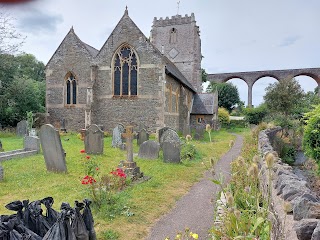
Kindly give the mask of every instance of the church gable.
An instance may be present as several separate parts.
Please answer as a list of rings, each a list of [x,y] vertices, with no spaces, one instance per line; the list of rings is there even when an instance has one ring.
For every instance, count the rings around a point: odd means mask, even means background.
[[[142,64],[159,64],[159,62],[162,62],[162,56],[160,52],[150,43],[148,39],[137,26],[128,15],[127,9],[124,14],[114,29],[105,43],[100,50],[97,56],[96,61],[98,65],[108,66],[112,66],[112,57],[117,49],[126,44],[131,46],[138,54]]]

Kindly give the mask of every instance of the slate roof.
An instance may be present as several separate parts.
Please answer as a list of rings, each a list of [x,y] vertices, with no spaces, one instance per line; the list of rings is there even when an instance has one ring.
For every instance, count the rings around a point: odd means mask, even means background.
[[[170,60],[166,58],[167,62],[166,60],[165,73],[169,75],[170,75],[174,78],[179,81],[184,85],[190,89],[194,92],[196,92],[196,91],[192,85],[190,83],[179,70]]]
[[[200,93],[194,95],[193,105],[192,109],[191,114],[198,114],[209,115],[214,114],[214,94],[212,93]]]

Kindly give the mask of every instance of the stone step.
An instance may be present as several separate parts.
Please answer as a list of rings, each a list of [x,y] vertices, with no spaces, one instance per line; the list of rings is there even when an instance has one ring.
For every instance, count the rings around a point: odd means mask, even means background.
[[[16,151],[7,152],[3,152],[8,154],[3,155],[0,155],[0,162],[5,161],[3,160],[8,160],[16,158],[21,158],[34,155],[37,154],[37,150],[32,150],[24,151],[26,150],[19,151],[15,150]],[[13,152],[15,153],[12,153]]]

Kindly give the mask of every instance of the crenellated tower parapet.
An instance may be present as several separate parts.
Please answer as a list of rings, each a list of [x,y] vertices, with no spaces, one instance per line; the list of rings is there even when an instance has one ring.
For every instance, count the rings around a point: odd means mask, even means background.
[[[157,17],[154,17],[153,24],[152,28],[153,27],[163,27],[167,26],[185,24],[189,24],[193,23],[196,24],[194,13],[191,13],[191,14],[189,17],[187,13],[183,18],[181,15],[177,15],[170,17],[172,18],[166,17],[164,20],[161,16],[158,20]]]

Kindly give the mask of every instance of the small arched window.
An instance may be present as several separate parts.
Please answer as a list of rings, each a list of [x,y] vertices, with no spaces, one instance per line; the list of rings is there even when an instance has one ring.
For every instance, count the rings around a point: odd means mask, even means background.
[[[125,45],[118,50],[115,54],[114,61],[114,73],[113,75],[114,79],[113,92],[114,96],[133,96],[137,95],[137,74],[138,68],[137,61],[137,57],[135,53],[131,47],[127,45]]]
[[[65,92],[66,99],[66,103],[67,105],[76,104],[77,102],[77,82],[74,75],[73,74],[69,72],[66,76],[66,94]]]
[[[172,28],[170,31],[170,37],[169,42],[172,43],[176,43],[177,41],[177,29],[176,28]]]

